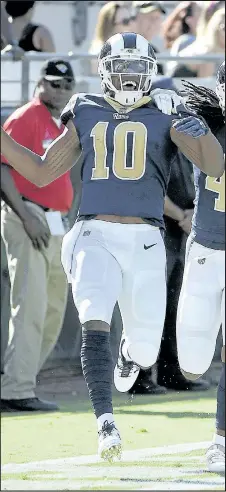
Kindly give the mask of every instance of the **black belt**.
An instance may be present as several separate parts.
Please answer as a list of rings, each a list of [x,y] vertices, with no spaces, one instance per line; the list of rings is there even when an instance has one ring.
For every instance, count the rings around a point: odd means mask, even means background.
[[[50,210],[50,208],[46,207],[45,207],[42,205],[38,203],[36,203],[29,199],[23,196],[21,196],[21,197],[23,201],[27,201],[33,203],[38,206],[40,207],[46,212]]]

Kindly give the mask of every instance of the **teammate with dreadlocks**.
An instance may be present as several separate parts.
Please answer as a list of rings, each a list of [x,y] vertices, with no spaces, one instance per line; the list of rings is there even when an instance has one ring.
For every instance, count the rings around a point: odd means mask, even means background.
[[[221,323],[224,341],[225,298],[225,172],[221,178],[214,178],[207,176],[194,165],[194,178],[196,191],[195,206],[190,237],[187,242],[186,263],[182,288],[178,307],[177,328],[177,337],[178,357],[182,371],[188,379],[195,379],[208,370],[214,354],[216,341]],[[218,70],[216,86],[216,93],[204,87],[198,87],[188,82],[184,83],[186,90],[188,108],[195,111],[197,115],[203,117],[225,151],[225,61]],[[225,469],[225,340],[222,352],[222,361],[223,365],[217,395],[216,432],[213,441],[206,454],[207,464],[209,471],[222,473]]]

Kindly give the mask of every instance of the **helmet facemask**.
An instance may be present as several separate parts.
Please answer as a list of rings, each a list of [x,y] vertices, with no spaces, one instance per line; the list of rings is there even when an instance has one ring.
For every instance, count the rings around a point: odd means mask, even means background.
[[[153,76],[157,74],[157,64],[155,59],[150,57],[143,57],[136,54],[124,53],[117,56],[107,56],[99,61],[98,71],[102,79],[102,87],[106,92],[106,89],[113,94],[114,99],[123,105],[132,105],[145,95],[149,93],[151,87]]]

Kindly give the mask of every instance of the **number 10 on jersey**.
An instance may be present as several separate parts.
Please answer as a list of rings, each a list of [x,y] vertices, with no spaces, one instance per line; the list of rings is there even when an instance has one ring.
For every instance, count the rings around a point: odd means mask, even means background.
[[[146,158],[147,136],[147,129],[143,123],[137,122],[123,122],[117,125],[112,136],[113,140],[113,150],[112,171],[117,178],[123,180],[138,180],[145,174]],[[107,158],[108,152],[106,140],[107,130],[109,123],[107,122],[99,122],[93,128],[90,135],[93,139],[93,143],[95,158],[95,164],[92,173],[92,179],[109,179],[109,168],[107,165]],[[132,133],[133,140],[131,158],[131,166],[127,166],[127,141],[129,133]]]

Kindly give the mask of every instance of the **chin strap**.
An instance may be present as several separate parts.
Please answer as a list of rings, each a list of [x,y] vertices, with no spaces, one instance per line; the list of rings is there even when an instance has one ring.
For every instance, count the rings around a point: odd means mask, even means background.
[[[126,105],[131,106],[143,98],[143,92],[131,91],[122,91],[114,94],[114,99],[119,103],[123,105]]]

